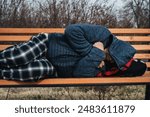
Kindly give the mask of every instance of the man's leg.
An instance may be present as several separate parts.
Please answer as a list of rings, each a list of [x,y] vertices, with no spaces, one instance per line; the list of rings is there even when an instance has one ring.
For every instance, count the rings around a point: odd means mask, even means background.
[[[36,36],[34,36],[28,41],[24,43],[12,46],[6,49],[1,52],[0,53],[0,68],[6,67],[9,68],[13,67],[27,64],[31,62],[39,57],[42,57],[47,51],[48,35],[49,34],[40,34]]]
[[[35,60],[32,62],[28,64],[17,67],[9,68],[5,68],[1,70],[1,75],[2,77],[0,78],[10,80],[25,81],[36,81],[43,78],[50,77],[57,77],[57,74],[52,64],[45,58],[40,58],[42,59]]]

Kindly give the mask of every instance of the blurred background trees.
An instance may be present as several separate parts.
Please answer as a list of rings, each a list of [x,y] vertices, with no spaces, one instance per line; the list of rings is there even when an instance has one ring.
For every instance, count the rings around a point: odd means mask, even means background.
[[[115,8],[119,5],[116,6],[116,2],[113,3],[108,0],[94,0],[96,1],[90,0],[42,0],[1,0],[0,3],[0,27],[64,27],[69,24],[76,23],[85,23],[100,24],[104,25],[108,27],[138,27],[136,28],[144,27],[148,27],[149,15],[149,0],[132,0],[122,1],[124,5],[119,8]]]
[[[149,23],[150,21],[150,0],[126,0],[128,1],[121,0],[123,1],[125,5],[124,5],[123,9],[120,10],[120,15],[123,15],[119,17],[121,18],[121,22],[120,26],[127,27],[127,26],[132,27],[143,28],[150,27]]]

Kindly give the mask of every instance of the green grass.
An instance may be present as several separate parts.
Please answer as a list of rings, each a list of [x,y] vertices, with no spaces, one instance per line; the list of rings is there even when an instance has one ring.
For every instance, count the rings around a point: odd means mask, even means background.
[[[6,96],[9,101],[9,99],[13,100],[15,99],[22,100],[33,100],[31,99],[40,100],[73,100],[71,99],[78,100],[101,100],[140,100],[144,99],[145,93],[145,86],[111,86],[107,87],[68,87],[64,88],[60,87],[56,87],[34,88],[10,88],[10,91],[9,88],[0,88],[0,99],[6,99]],[[8,92],[9,89],[9,94]]]

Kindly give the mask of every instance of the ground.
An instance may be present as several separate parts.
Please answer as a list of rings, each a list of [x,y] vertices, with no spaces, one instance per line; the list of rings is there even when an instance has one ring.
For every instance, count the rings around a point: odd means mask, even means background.
[[[112,86],[106,87],[107,86],[103,87],[66,87],[64,88],[60,87],[56,87],[34,88],[0,88],[0,99],[13,99],[11,100],[18,99],[27,100],[25,99],[33,100],[31,99],[39,100],[43,99],[54,100],[72,100],[70,99],[88,100],[86,99],[93,100],[97,99],[104,100],[119,100],[117,99],[124,100],[140,100],[144,99],[145,93],[145,86]]]

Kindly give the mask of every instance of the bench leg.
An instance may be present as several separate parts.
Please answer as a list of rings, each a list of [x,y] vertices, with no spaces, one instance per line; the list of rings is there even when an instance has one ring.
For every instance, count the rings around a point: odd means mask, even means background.
[[[147,84],[146,86],[145,99],[146,100],[150,100],[150,84]]]

